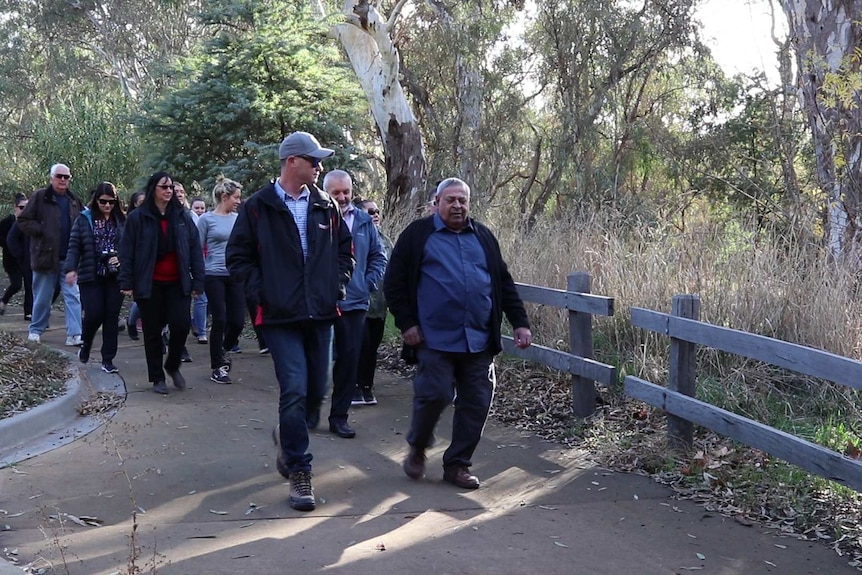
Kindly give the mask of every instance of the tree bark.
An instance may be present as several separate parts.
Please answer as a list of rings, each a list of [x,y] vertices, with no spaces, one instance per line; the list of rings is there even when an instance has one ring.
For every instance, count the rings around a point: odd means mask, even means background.
[[[813,138],[818,182],[826,197],[828,216],[827,240],[831,252],[836,258],[845,257],[857,265],[862,264],[862,226],[860,220],[860,187],[862,183],[862,115],[858,90],[843,90],[842,86],[851,86],[860,79],[860,61],[853,51],[862,48],[862,28],[858,19],[862,9],[862,0],[837,0],[827,3],[817,0],[781,0],[794,44],[799,77],[799,94]]]
[[[367,0],[345,0],[342,12],[346,19],[331,30],[346,52],[355,73],[366,96],[383,144],[387,179],[386,201],[391,210],[394,206],[400,211],[413,209],[422,203],[425,184],[425,157],[423,140],[416,120],[399,79],[399,55],[391,37],[391,27],[404,3],[400,1],[393,9],[389,22],[384,22],[375,5]]]

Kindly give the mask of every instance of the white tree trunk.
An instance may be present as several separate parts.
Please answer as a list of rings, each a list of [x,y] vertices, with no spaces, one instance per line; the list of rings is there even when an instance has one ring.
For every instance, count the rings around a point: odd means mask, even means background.
[[[400,83],[399,74],[400,65],[398,52],[391,38],[391,26],[405,2],[398,2],[388,23],[383,20],[375,5],[367,0],[345,0],[342,11],[347,20],[333,26],[332,33],[345,50],[365,94],[384,147],[387,177],[387,200],[388,204],[415,205],[421,203],[424,186],[425,162],[424,146],[415,116]]]
[[[862,113],[859,108],[860,98],[858,91],[849,95],[849,99],[833,98],[836,90],[823,86],[827,79],[860,77],[860,62],[852,54],[862,46],[862,29],[858,21],[862,8],[862,0],[781,0],[795,46],[799,77],[800,97],[812,134],[816,158],[816,170],[819,184],[826,196],[829,248],[835,257],[847,257],[856,264],[862,262],[858,256],[862,242],[862,215],[860,211],[860,187],[862,183]]]

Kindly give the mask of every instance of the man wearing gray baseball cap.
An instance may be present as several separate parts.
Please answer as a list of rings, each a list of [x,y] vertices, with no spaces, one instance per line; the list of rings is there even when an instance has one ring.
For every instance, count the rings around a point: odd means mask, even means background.
[[[352,253],[350,232],[342,220],[338,204],[315,185],[322,168],[321,160],[331,156],[335,151],[321,147],[315,136],[305,132],[293,132],[279,145],[280,175],[276,180],[260,189],[242,204],[226,249],[226,263],[233,278],[242,283],[247,297],[255,304],[254,324],[260,329],[269,348],[280,389],[278,423],[272,433],[278,450],[276,470],[290,482],[289,505],[302,512],[314,510],[316,504],[311,483],[312,479],[308,432],[319,424],[321,404],[326,394],[328,369],[330,362],[333,322],[337,316],[338,301],[344,298],[355,263]]]

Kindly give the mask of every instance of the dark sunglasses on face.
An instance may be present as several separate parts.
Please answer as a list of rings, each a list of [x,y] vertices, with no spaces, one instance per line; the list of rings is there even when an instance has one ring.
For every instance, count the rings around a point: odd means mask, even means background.
[[[370,209],[366,212],[370,215],[377,215],[381,213],[380,209]]]
[[[296,156],[303,159],[309,162],[312,166],[316,168],[320,166],[321,160],[317,158],[309,157],[311,156],[299,155],[301,156]]]
[[[22,210],[27,206],[25,205],[16,205],[18,206],[14,206],[18,209]]]
[[[156,186],[157,188],[174,190],[175,188],[176,187],[172,184],[157,184]]]
[[[97,202],[101,205],[112,205],[116,204],[117,200],[113,199],[105,199],[99,198]]]
[[[70,179],[71,177],[71,175],[67,174],[54,174],[54,178],[55,177],[59,179]]]

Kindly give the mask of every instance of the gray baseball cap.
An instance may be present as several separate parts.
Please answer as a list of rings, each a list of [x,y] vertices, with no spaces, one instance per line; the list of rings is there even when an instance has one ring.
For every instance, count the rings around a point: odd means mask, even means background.
[[[334,150],[321,147],[317,139],[312,134],[305,132],[297,131],[287,136],[282,142],[279,147],[279,159],[282,160],[291,156],[308,156],[313,158],[322,159],[334,155]]]

